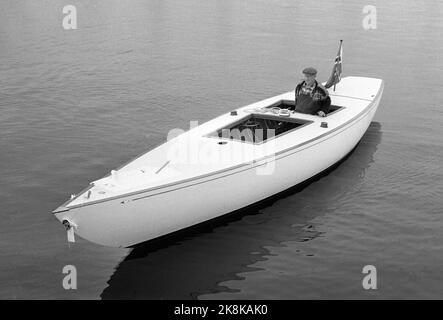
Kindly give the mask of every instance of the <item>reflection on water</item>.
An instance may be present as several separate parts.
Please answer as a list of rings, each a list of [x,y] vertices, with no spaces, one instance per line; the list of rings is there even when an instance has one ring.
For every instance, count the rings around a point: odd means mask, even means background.
[[[323,175],[318,180],[292,189],[266,203],[210,224],[205,225],[193,231],[178,235],[161,242],[144,244],[133,249],[127,257],[121,262],[108,282],[109,286],[101,294],[101,299],[195,299],[204,294],[235,291],[222,283],[231,280],[242,280],[240,274],[259,270],[253,266],[256,262],[270,259],[274,256],[270,248],[288,246],[303,242],[308,242],[320,236],[328,236],[317,230],[319,226],[314,219],[339,207],[341,202],[346,202],[346,193],[359,185],[364,177],[366,169],[370,166],[382,136],[381,125],[377,122],[372,122],[360,143],[346,159]],[[303,254],[301,250],[295,249],[296,253]],[[320,196],[322,201],[314,201]],[[263,278],[263,282],[270,281]]]

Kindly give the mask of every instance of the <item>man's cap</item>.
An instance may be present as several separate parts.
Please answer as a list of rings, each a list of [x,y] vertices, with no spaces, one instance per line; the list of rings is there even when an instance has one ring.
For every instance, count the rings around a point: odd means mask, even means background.
[[[305,68],[302,72],[302,73],[307,75],[314,76],[317,74],[317,70],[315,68],[311,67],[309,67]]]

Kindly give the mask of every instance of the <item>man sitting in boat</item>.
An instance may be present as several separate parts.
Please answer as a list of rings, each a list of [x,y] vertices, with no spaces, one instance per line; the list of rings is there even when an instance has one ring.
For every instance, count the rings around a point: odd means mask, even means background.
[[[304,79],[295,87],[295,111],[297,112],[316,115],[316,114],[322,117],[326,116],[327,113],[331,104],[331,100],[328,92],[326,88],[316,81],[316,77],[317,71],[315,68],[310,67],[303,69]]]

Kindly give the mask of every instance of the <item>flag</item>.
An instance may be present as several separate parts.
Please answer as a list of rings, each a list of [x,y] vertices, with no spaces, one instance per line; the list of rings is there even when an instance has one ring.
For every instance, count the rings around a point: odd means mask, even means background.
[[[334,86],[334,91],[335,89],[335,85],[341,80],[342,70],[342,55],[343,51],[342,44],[343,40],[340,40],[340,44],[337,56],[335,60],[331,75],[327,82],[325,86],[327,88],[331,88],[329,87]]]

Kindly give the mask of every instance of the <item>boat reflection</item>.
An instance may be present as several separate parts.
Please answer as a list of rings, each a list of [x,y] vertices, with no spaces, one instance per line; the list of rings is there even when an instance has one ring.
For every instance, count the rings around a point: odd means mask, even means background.
[[[338,199],[356,187],[363,179],[366,171],[374,161],[374,155],[382,138],[381,123],[372,122],[359,144],[346,159],[318,177],[301,186],[293,188],[265,202],[237,213],[154,242],[149,242],[133,248],[129,254],[117,267],[101,295],[101,299],[196,299],[203,294],[233,291],[220,283],[229,280],[241,279],[239,273],[252,272],[257,268],[250,267],[257,261],[266,260],[266,256],[270,254],[269,247],[285,246],[286,242],[307,242],[322,234],[316,230],[317,225],[313,220],[327,212],[336,209]],[[202,210],[204,210],[204,199],[202,199]],[[225,194],[229,202],[229,193]]]

